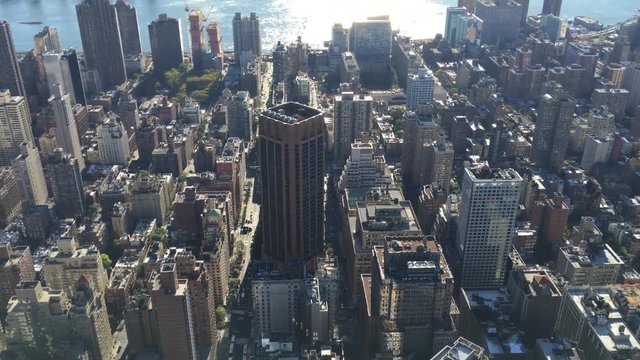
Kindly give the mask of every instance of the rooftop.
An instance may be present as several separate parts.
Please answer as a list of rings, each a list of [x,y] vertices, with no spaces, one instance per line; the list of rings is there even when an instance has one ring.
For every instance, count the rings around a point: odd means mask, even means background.
[[[294,124],[322,114],[319,110],[294,102],[287,102],[264,111],[262,115],[274,120],[275,120],[289,124]]]

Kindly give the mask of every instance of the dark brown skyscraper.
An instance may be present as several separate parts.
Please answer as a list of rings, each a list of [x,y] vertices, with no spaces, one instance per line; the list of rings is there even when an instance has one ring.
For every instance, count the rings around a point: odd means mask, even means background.
[[[127,80],[122,46],[115,7],[109,3],[109,0],[84,0],[76,6],[76,10],[86,65],[90,69],[97,69],[104,88],[109,88],[118,85]]]
[[[270,261],[281,269],[292,259],[311,260],[322,251],[324,234],[324,122],[321,111],[296,103],[288,102],[269,109],[260,115],[259,153],[261,172],[263,254],[265,261]]]
[[[556,16],[560,16],[561,8],[562,4],[562,0],[544,0],[542,11],[542,14],[552,14]]]
[[[124,55],[138,55],[142,52],[141,48],[139,31],[138,26],[138,19],[136,10],[134,6],[130,4],[128,0],[117,0],[115,4],[115,8],[117,12],[118,24],[121,38],[122,48]]]
[[[160,73],[163,73],[172,68],[176,68],[183,63],[183,55],[181,29],[181,24],[180,19],[169,17],[165,14],[160,14],[157,20],[152,21],[148,26],[154,70]]]
[[[8,22],[4,21],[0,21],[0,89],[9,89],[13,96],[26,96],[26,93],[19,65],[16,54],[10,27]]]

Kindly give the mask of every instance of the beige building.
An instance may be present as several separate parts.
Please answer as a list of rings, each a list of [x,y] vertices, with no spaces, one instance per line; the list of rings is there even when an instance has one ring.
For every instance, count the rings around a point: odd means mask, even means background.
[[[384,245],[374,246],[371,276],[371,311],[376,323],[377,335],[373,343],[377,345],[377,351],[383,353],[391,353],[395,356],[401,356],[418,353],[421,358],[445,346],[434,339],[436,330],[450,332],[453,338],[456,330],[450,317],[454,283],[452,274],[442,253],[442,249],[433,236],[412,235],[414,236],[388,236]]]
[[[383,155],[376,155],[377,143],[374,139],[366,135],[363,135],[351,143],[350,154],[347,160],[339,180],[338,187],[341,190],[347,189],[381,187],[395,184],[390,170]]]
[[[609,245],[600,243],[590,244],[584,243],[578,246],[565,246],[560,249],[556,263],[556,271],[566,277],[570,285],[578,286],[583,285],[607,285],[616,283],[622,266],[624,262],[622,260]]]
[[[10,298],[15,294],[15,290],[19,283],[25,281],[32,281],[36,279],[36,274],[32,257],[28,246],[21,246],[13,249],[10,243],[4,243],[0,245],[0,262],[3,264],[0,268],[0,305],[4,310],[0,313],[4,313],[7,304]]]
[[[83,247],[79,247],[75,239],[67,237],[63,237],[58,240],[57,247],[52,248],[43,265],[42,270],[46,284],[52,289],[63,290],[69,294],[73,294],[73,290],[79,277],[83,275],[91,275],[97,292],[104,294],[108,282],[108,278],[102,262],[100,252],[95,246]]]
[[[640,359],[640,344],[623,320],[620,312],[612,298],[611,287],[572,287],[565,288],[556,324],[555,335],[577,342],[577,348],[583,351],[586,360]]]
[[[15,295],[8,301],[5,333],[7,344],[10,349],[14,347],[27,346],[50,350],[67,335],[69,328],[67,317],[70,306],[70,302],[65,292],[58,290],[53,290],[48,287],[43,287],[39,281],[25,281],[18,284],[15,288]]]
[[[21,145],[23,142],[32,143],[34,142],[31,125],[31,117],[27,102],[23,96],[12,96],[9,90],[0,90],[0,165],[5,166],[10,165],[12,160],[21,153]]]
[[[71,335],[72,338],[80,339],[87,347],[92,359],[99,360],[115,360],[117,352],[115,340],[112,334],[103,293],[96,288],[91,275],[82,275],[79,278],[75,287],[75,291],[71,300],[71,307],[69,311],[69,316]]]

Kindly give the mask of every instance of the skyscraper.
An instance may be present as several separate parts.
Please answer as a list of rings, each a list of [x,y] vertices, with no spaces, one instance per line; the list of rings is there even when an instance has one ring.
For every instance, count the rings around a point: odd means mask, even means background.
[[[269,109],[260,115],[259,154],[261,173],[261,184],[262,204],[261,219],[263,226],[263,258],[280,268],[284,267],[290,259],[311,260],[322,251],[324,238],[324,121],[321,111],[296,103],[288,102]]]
[[[435,86],[435,79],[432,73],[425,67],[423,67],[418,69],[417,73],[410,73],[407,78],[407,109],[410,110],[415,111],[419,103],[429,103],[433,101]]]
[[[283,81],[287,80],[289,72],[288,71],[288,51],[286,45],[279,40],[272,54],[273,64],[273,80],[275,84],[277,84]]]
[[[188,279],[178,279],[176,263],[162,263],[159,272],[154,272],[151,277],[149,286],[153,305],[156,310],[159,333],[160,350],[164,359],[176,359],[193,360],[197,359],[194,325],[194,315],[190,305],[191,295],[187,287]]]
[[[515,222],[523,179],[514,169],[491,169],[485,164],[474,168],[466,168],[463,176],[462,195],[459,214],[457,247],[462,257],[462,267],[459,278],[461,287],[498,287],[504,285],[505,273],[513,235],[515,230]]]
[[[72,337],[81,339],[87,347],[92,359],[101,360],[113,359],[115,340],[112,335],[103,291],[98,291],[91,275],[81,275],[77,281],[71,302],[71,307],[69,310],[69,318]]]
[[[476,16],[469,13],[467,9],[463,7],[448,7],[446,15],[445,38],[453,48],[457,48],[465,44],[466,41],[475,42],[480,40],[482,31],[483,21]]]
[[[395,356],[413,353],[420,358],[425,358],[432,352],[432,348],[442,348],[435,344],[434,332],[454,332],[450,315],[454,284],[454,279],[440,247],[433,236],[413,236],[387,236],[383,246],[375,246],[373,250],[371,281],[371,313],[380,321],[375,327],[378,332],[378,348],[392,352]]]
[[[388,17],[382,17],[378,18],[370,18],[365,21],[353,23],[350,33],[350,38],[349,46],[354,53],[362,73],[377,73],[387,71],[390,65],[392,44],[392,35],[391,24]]]
[[[43,170],[38,150],[32,142],[23,142],[21,146],[21,154],[16,157],[12,162],[12,167],[21,186],[23,199],[31,205],[44,205],[47,203],[48,193]]]
[[[371,96],[362,94],[356,95],[352,92],[343,92],[342,94],[335,97],[334,106],[334,118],[335,140],[336,158],[343,160],[350,155],[352,141],[360,137],[361,133],[368,133],[371,129],[373,105],[373,101]]]
[[[159,15],[158,19],[151,22],[148,26],[153,62],[154,70],[162,74],[171,68],[175,68],[183,63],[183,47],[182,40],[181,23],[180,19],[169,17],[165,13]]]
[[[244,91],[238,91],[235,95],[226,100],[228,120],[228,133],[230,137],[238,137],[247,141],[252,138],[252,114],[253,102],[250,97],[248,92]]]
[[[568,95],[566,91],[558,85],[549,93],[542,95],[539,106],[535,126],[532,149],[532,158],[539,166],[549,166],[558,172],[561,169],[566,153],[568,145],[570,131],[576,104],[576,101]]]
[[[204,26],[204,16],[201,10],[197,9],[189,11],[189,29],[191,46],[192,62],[195,69],[202,69],[203,57],[206,52],[203,30]]]
[[[240,54],[244,51],[249,51],[259,58],[262,53],[261,46],[260,21],[256,13],[251,12],[249,17],[242,17],[240,13],[236,13],[232,21],[233,31],[234,54],[236,62],[240,62]]]
[[[53,85],[52,90],[52,95],[49,99],[49,104],[53,110],[56,124],[56,138],[57,146],[63,149],[64,152],[69,154],[76,158],[81,171],[84,167],[84,160],[82,156],[80,140],[77,129],[69,94],[63,94],[60,85]]]
[[[84,0],[76,6],[76,10],[85,59],[86,68],[97,70],[101,82],[107,89],[119,85],[127,80],[121,39],[115,7],[109,3],[109,0]]]
[[[114,6],[116,10],[120,35],[121,39],[123,53],[125,56],[130,55],[134,56],[138,55],[142,52],[141,48],[137,12],[134,6],[130,4],[128,0],[117,0]]]
[[[64,153],[59,147],[49,158],[45,167],[45,175],[48,181],[51,186],[53,198],[55,203],[55,211],[60,218],[74,218],[85,213],[86,207],[84,197],[84,192],[80,167],[77,159],[70,155]]]
[[[0,23],[0,89],[9,89],[10,92],[16,96],[26,96],[26,92],[23,81],[14,45],[11,31],[9,23],[3,20]]]
[[[221,36],[221,32],[219,23],[215,22],[210,22],[207,27],[207,31],[209,39],[209,43],[212,55],[219,55],[223,54],[222,41]]]
[[[59,34],[56,28],[45,26],[42,31],[41,31],[34,36],[34,43],[35,49],[37,53],[42,54],[52,51],[62,51],[60,43]]]
[[[510,40],[513,35],[519,32],[522,16],[523,8],[521,4],[513,0],[477,0],[475,3],[475,15],[483,21],[483,28],[481,40],[481,44],[498,45],[506,40]]]
[[[27,102],[24,97],[18,96],[13,96],[9,90],[0,90],[0,165],[5,166],[10,165],[12,160],[21,153],[21,143],[26,142],[32,143],[34,142],[31,126],[31,119]]]
[[[542,13],[543,15],[547,14],[551,14],[555,16],[560,16],[562,4],[562,0],[544,0],[543,4]]]
[[[53,88],[57,83],[61,88],[61,93],[69,94],[72,104],[86,104],[86,99],[77,55],[75,49],[68,49],[58,52],[49,52],[43,55],[43,61],[50,92],[52,95],[54,92]]]

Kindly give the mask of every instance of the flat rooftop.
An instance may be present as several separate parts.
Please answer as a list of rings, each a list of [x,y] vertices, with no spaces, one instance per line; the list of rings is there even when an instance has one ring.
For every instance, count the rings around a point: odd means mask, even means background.
[[[274,120],[280,121],[285,123],[292,124],[303,121],[310,118],[322,114],[319,110],[294,102],[288,102],[283,104],[273,107],[263,112],[262,115]]]

